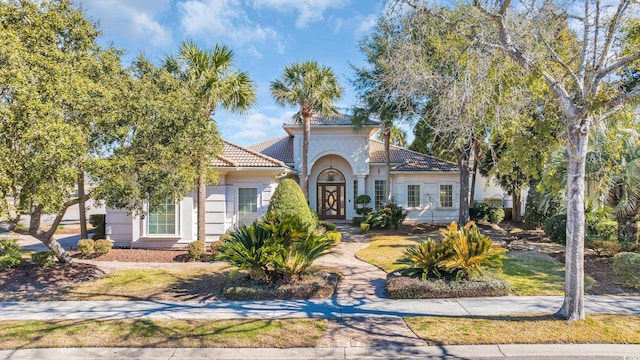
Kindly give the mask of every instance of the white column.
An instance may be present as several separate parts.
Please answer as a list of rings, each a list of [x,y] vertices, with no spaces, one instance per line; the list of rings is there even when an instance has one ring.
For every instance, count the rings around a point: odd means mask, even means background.
[[[365,189],[365,187],[366,175],[357,175],[358,185],[358,189],[357,193],[358,197],[359,195],[366,194]]]

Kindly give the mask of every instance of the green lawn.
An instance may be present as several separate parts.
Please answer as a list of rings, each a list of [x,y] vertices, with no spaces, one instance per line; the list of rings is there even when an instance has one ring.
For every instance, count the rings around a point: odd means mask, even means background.
[[[523,296],[530,295],[562,295],[564,290],[564,265],[548,255],[544,253],[529,251],[512,251],[507,253],[502,271],[496,273],[508,281],[514,294]],[[429,234],[406,236],[395,235],[391,236],[377,236],[371,239],[371,245],[357,252],[356,257],[380,268],[388,273],[399,269],[402,265],[393,263],[401,258],[405,250],[409,246],[414,245],[430,236],[435,239],[439,237],[439,233],[435,231]],[[586,288],[589,288],[594,281],[586,275],[585,280]]]
[[[569,322],[555,318],[551,315],[517,315],[513,316],[467,317],[409,317],[405,319],[409,327],[420,337],[426,340],[429,345],[464,345],[487,344],[563,344],[568,343],[581,344],[592,343],[615,344],[640,344],[640,322],[637,315],[589,315],[586,320],[582,321]]]
[[[38,321],[0,321],[0,349],[83,347],[163,347],[167,348],[182,347],[272,347],[281,348],[317,346],[327,328],[327,319],[289,319],[279,320],[245,319],[239,320],[183,319],[179,320],[171,319],[128,319],[126,320],[60,320]]]

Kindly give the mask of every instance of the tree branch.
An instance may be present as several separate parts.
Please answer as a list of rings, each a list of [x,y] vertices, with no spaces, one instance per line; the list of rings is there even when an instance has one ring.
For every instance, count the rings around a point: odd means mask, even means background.
[[[583,79],[580,74],[576,75],[566,62],[565,63],[550,45],[544,38],[540,30],[538,29],[539,36],[542,41],[547,49],[550,53],[553,61],[554,61],[564,68],[572,79],[574,80],[581,93],[584,94],[584,86],[582,81]],[[581,75],[584,76],[584,73]]]
[[[640,85],[638,85],[630,91],[619,96],[608,100],[602,103],[602,107],[607,107],[610,109],[605,113],[597,118],[599,120],[603,120],[612,115],[618,111],[623,107],[631,100],[635,98],[640,97]]]
[[[90,198],[89,194],[85,194],[85,195],[68,201],[63,204],[61,210],[57,214],[50,228],[43,234],[49,238],[54,235],[54,234],[62,220],[67,209],[72,206],[79,204],[84,201],[88,200]]]
[[[588,52],[589,44],[589,0],[584,1],[585,13],[585,19],[583,22],[583,38],[582,51],[580,57],[578,72],[576,80],[583,98],[586,94],[584,92],[584,79],[586,68]]]
[[[600,80],[605,76],[616,70],[628,65],[637,60],[640,60],[640,50],[638,52],[618,60],[612,64],[603,69],[599,70],[597,74],[596,81]]]
[[[626,9],[630,4],[632,0],[624,0],[619,3],[618,8],[611,21],[609,25],[608,30],[606,41],[601,53],[599,61],[594,70],[598,73],[601,72],[598,70],[603,67],[605,63],[614,41],[614,37],[620,18]]]

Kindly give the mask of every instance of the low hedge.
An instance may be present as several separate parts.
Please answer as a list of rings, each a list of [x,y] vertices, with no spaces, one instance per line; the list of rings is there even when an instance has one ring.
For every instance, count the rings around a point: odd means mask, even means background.
[[[311,269],[301,276],[300,280],[292,281],[288,282],[284,281],[278,281],[267,284],[262,283],[251,280],[246,274],[242,273],[237,274],[227,282],[223,291],[224,298],[228,300],[244,300],[299,299],[328,298],[332,297],[342,276],[338,273],[319,269]]]
[[[386,285],[387,297],[394,299],[429,299],[450,298],[473,297],[484,297],[505,296],[510,294],[510,286],[507,281],[491,274],[485,274],[482,278],[478,279],[458,281],[441,279],[430,280],[423,280],[419,278],[395,275],[397,274],[393,273],[388,275]]]

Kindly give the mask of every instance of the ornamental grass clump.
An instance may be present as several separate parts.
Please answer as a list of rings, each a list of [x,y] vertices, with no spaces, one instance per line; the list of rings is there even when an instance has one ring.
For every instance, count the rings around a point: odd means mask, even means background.
[[[271,283],[281,280],[287,281],[296,280],[308,269],[317,258],[325,255],[334,253],[335,239],[324,234],[317,234],[310,230],[310,225],[298,215],[293,215],[277,211],[267,213],[261,221],[257,221],[249,225],[244,225],[232,233],[230,237],[224,239],[220,255],[215,259],[228,262],[239,270],[245,270],[252,280],[263,283]]]
[[[404,255],[397,263],[407,265],[398,271],[405,276],[419,277],[425,280],[432,278],[449,278],[458,281],[480,277],[486,267],[501,267],[506,249],[499,246],[493,245],[489,237],[482,235],[474,222],[467,223],[463,228],[458,228],[457,222],[452,222],[447,228],[440,230],[443,239],[439,244],[431,238],[407,249]]]

